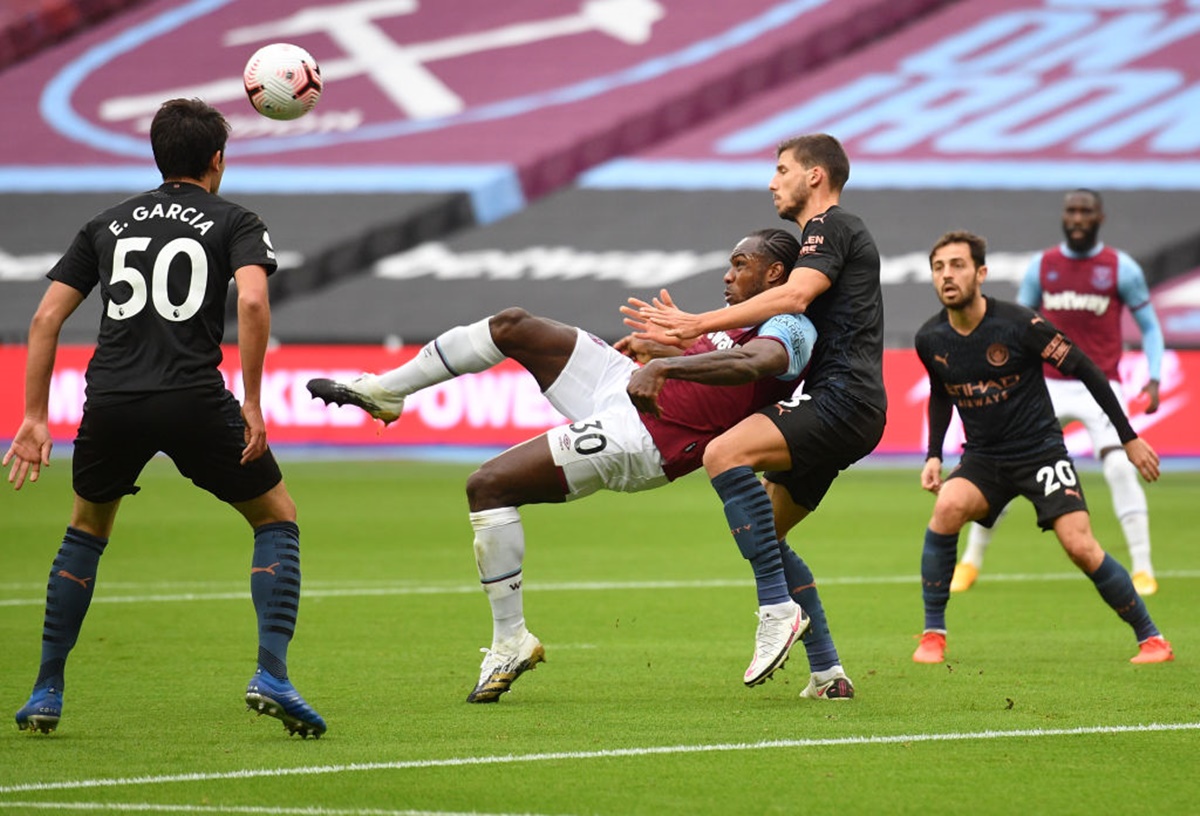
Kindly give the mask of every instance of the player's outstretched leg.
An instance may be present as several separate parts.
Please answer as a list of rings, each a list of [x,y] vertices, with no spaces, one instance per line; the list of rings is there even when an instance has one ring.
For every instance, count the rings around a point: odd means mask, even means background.
[[[498,348],[491,334],[490,317],[468,325],[455,327],[443,333],[422,348],[413,359],[381,375],[364,374],[347,383],[326,379],[309,380],[307,386],[312,396],[337,405],[355,405],[377,419],[390,423],[401,416],[405,397],[420,390],[467,373],[481,372],[501,362],[506,357]]]
[[[308,381],[307,388],[312,396],[322,400],[327,404],[333,404],[341,406],[352,405],[360,408],[374,418],[383,421],[385,425],[397,420],[403,412],[405,397],[391,393],[381,385],[379,376],[372,373],[365,373],[345,383],[325,378],[316,378]]]

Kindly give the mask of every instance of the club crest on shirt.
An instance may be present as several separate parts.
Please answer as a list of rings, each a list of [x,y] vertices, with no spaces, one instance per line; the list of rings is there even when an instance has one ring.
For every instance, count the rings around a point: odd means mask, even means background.
[[[1097,266],[1093,268],[1091,284],[1095,289],[1109,289],[1113,286],[1114,278],[1114,272],[1113,268],[1105,266]]]
[[[989,363],[995,367],[1000,367],[1007,363],[1010,355],[1007,346],[1002,343],[993,343],[987,348],[986,357]]]

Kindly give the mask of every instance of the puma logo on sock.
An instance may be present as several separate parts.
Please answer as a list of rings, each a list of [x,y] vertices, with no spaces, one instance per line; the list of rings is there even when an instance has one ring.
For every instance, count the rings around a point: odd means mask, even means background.
[[[65,570],[60,570],[57,574],[58,577],[64,578],[78,584],[85,589],[89,588],[88,583],[94,581],[94,577],[90,577],[80,578]]]

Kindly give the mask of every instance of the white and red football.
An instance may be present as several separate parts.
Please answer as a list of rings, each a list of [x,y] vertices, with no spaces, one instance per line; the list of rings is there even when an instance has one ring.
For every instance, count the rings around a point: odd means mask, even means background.
[[[251,103],[259,113],[272,119],[289,120],[298,118],[314,108],[320,98],[323,86],[319,66],[314,58],[303,48],[289,43],[274,43],[258,49],[250,58],[245,67],[243,76],[245,89]]]

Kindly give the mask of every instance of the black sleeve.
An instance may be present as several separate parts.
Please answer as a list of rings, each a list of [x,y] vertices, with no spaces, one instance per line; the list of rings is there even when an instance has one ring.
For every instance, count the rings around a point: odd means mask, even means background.
[[[276,269],[276,254],[265,224],[256,214],[242,209],[237,215],[231,242],[230,253],[231,273],[246,265],[259,265],[265,268],[269,277]]]
[[[795,266],[813,268],[829,277],[835,283],[845,266],[850,249],[851,234],[846,223],[835,213],[829,213],[823,218],[810,220],[801,237],[801,248]]]
[[[1059,330],[1040,316],[1031,322],[1031,329],[1039,348],[1038,352],[1046,363],[1053,366],[1066,375],[1081,381],[1111,421],[1122,443],[1128,443],[1138,436],[1132,427],[1118,398],[1113,392],[1103,371]]]
[[[953,405],[941,379],[929,364],[923,351],[921,334],[919,331],[915,343],[917,353],[928,375],[930,390],[928,409],[928,437],[927,458],[943,459],[943,448],[945,437],[952,417]]]
[[[928,443],[926,459],[935,457],[943,460],[943,448],[945,437],[949,427],[952,415],[953,405],[940,379],[930,372],[930,393],[928,409]]]
[[[99,281],[99,262],[87,228],[83,227],[76,235],[70,247],[47,274],[47,278],[69,285],[78,290],[86,297]]]

